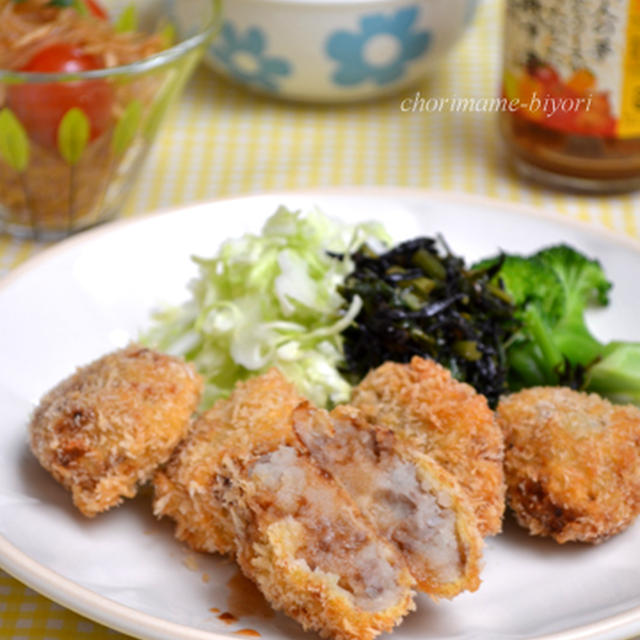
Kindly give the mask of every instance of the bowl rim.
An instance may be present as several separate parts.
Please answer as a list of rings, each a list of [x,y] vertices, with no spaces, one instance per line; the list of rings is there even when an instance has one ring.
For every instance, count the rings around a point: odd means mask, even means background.
[[[138,75],[169,64],[201,46],[206,44],[214,35],[221,24],[222,10],[222,0],[210,0],[212,7],[212,16],[195,35],[190,36],[166,49],[145,58],[124,65],[78,72],[34,72],[0,69],[0,83],[10,84],[66,82],[93,79],[102,79],[120,76]]]

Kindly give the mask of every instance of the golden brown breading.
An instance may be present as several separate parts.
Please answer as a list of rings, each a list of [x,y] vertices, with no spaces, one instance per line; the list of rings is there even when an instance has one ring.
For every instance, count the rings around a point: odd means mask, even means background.
[[[503,437],[485,398],[468,385],[454,380],[448,370],[431,360],[414,357],[409,364],[387,363],[370,372],[354,390],[351,404],[362,410],[368,420],[391,430],[403,437],[417,438],[423,445],[424,451],[454,475],[468,495],[478,519],[478,526],[482,536],[500,533],[504,510]]]
[[[304,399],[276,368],[263,375],[238,384],[229,398],[220,400],[196,421],[186,438],[180,444],[165,467],[154,475],[154,515],[169,516],[176,521],[176,537],[197,551],[231,553],[234,549],[234,537],[229,515],[224,506],[209,499],[223,457],[228,456],[241,459],[261,454],[293,439],[290,417],[291,411]]]
[[[569,541],[600,542],[626,528],[640,512],[640,410],[632,406],[616,406],[594,394],[581,393],[565,388],[541,387],[528,389],[501,399],[497,412],[497,419],[505,434],[506,445],[505,462],[508,502],[520,524],[535,535],[550,536],[561,543]]]
[[[121,502],[123,497],[133,497],[139,484],[147,480],[158,465],[166,461],[179,440],[185,435],[193,412],[198,404],[203,385],[201,378],[191,366],[176,358],[158,353],[136,345],[109,354],[79,369],[44,396],[35,411],[29,426],[31,448],[38,460],[62,485],[71,490],[74,503],[84,515],[91,517]]]
[[[167,466],[155,476],[155,514],[172,516],[177,522],[176,535],[198,550],[233,553],[245,574],[256,583],[270,603],[310,629],[337,639],[372,638],[383,630],[390,630],[413,605],[412,579],[402,559],[391,546],[377,536],[345,492],[313,462],[295,436],[292,426],[292,412],[303,399],[276,369],[236,386],[229,399],[220,401],[198,420]]]
[[[309,629],[317,631],[321,636],[338,640],[370,640],[383,631],[390,631],[413,606],[413,580],[402,559],[386,541],[378,537],[344,490],[327,474],[317,466],[300,443],[293,446],[283,445],[252,460],[239,461],[225,458],[215,493],[220,501],[225,502],[233,520],[236,537],[236,558],[244,573],[255,582],[270,603]]]
[[[337,407],[330,414],[305,402],[292,413],[294,430],[317,463],[341,484],[378,533],[393,544],[404,558],[420,589],[434,597],[453,597],[465,589],[474,590],[478,588],[482,540],[477,527],[477,519],[464,492],[451,474],[406,439],[403,443],[389,430],[373,426],[365,420],[359,410],[348,406]]]

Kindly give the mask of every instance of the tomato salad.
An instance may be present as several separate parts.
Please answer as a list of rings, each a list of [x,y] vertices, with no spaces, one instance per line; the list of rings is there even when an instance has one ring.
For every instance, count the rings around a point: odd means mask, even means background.
[[[15,81],[0,83],[0,208],[5,219],[36,231],[69,231],[98,220],[107,189],[124,157],[123,150],[114,148],[114,132],[123,113],[130,107],[142,112],[157,93],[161,78],[148,75],[113,82],[110,78],[75,79],[71,81],[31,82],[18,73]],[[134,5],[124,10],[129,19],[112,22],[106,8],[96,0],[0,0],[0,70],[35,73],[80,73],[130,64],[159,52],[169,44],[167,30],[150,35],[137,32]]]

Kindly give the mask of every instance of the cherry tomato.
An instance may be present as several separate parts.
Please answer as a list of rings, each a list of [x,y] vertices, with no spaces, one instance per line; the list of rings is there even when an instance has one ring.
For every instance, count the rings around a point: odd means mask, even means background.
[[[102,7],[97,0],[84,0],[91,14],[101,19],[106,20],[108,19],[108,14],[105,8]]]
[[[66,113],[73,107],[81,108],[90,121],[90,140],[97,138],[108,128],[112,116],[113,92],[110,86],[104,79],[73,82],[19,84],[11,85],[7,93],[7,104],[23,124],[32,139],[44,146],[55,149],[57,145],[57,133],[60,122]],[[100,60],[67,43],[58,43],[47,47],[37,52],[21,70],[29,72],[79,72],[98,69],[102,67]]]

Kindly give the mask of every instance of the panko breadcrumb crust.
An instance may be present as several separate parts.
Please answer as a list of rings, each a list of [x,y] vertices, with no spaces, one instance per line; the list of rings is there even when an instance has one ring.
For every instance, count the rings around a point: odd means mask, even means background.
[[[413,580],[402,559],[386,541],[378,538],[345,492],[302,451],[299,455],[312,479],[314,492],[323,486],[332,499],[325,504],[327,509],[357,528],[359,544],[371,539],[389,557],[398,579],[398,596],[392,604],[379,611],[368,611],[356,605],[352,595],[338,584],[341,576],[307,564],[304,558],[313,553],[315,537],[305,527],[315,527],[336,538],[322,553],[344,552],[346,563],[357,550],[340,544],[340,532],[332,530],[333,520],[304,522],[301,515],[280,513],[277,496],[261,488],[250,478],[248,469],[264,457],[284,448],[290,450],[297,442],[292,426],[292,412],[303,399],[277,369],[273,369],[263,375],[238,384],[229,398],[220,400],[196,422],[188,436],[180,445],[165,468],[157,472],[154,479],[154,511],[157,516],[168,515],[176,521],[176,536],[198,550],[232,554],[247,577],[254,581],[270,603],[309,629],[336,640],[370,639],[398,623],[404,614],[413,608]],[[304,499],[298,507],[304,512],[306,508]]]
[[[503,435],[485,398],[469,385],[455,380],[447,369],[432,360],[415,357],[407,364],[388,362],[371,371],[354,390],[351,403],[362,411],[369,421],[390,429],[400,436],[418,439],[424,451],[432,457],[456,478],[467,494],[478,519],[478,527],[482,536],[498,534],[501,530],[505,504],[505,489],[503,467],[504,446]]]
[[[280,610],[299,622],[305,630],[314,629],[321,637],[339,640],[371,640],[381,633],[391,631],[395,625],[399,624],[405,615],[415,608],[410,587],[412,583],[410,573],[403,569],[404,595],[394,605],[381,612],[372,613],[353,608],[347,594],[335,583],[335,576],[319,571],[313,571],[294,557],[299,542],[296,538],[295,529],[287,526],[287,521],[281,521],[266,530],[245,553],[239,555],[237,559],[244,573],[255,582],[275,608]]]
[[[279,506],[273,507],[270,500],[250,479],[245,467],[230,461],[225,464],[231,487],[225,492],[236,533],[236,560],[245,575],[254,582],[272,605],[300,623],[305,630],[314,630],[322,637],[337,640],[371,640],[381,633],[391,631],[407,613],[415,609],[413,587],[415,583],[401,557],[394,548],[376,534],[346,492],[310,458],[305,448],[296,443],[302,460],[308,465],[308,483],[316,490],[324,486],[332,497],[326,508],[334,511],[334,519],[315,523],[318,532],[306,531],[302,516],[288,515],[278,516]],[[395,597],[391,603],[379,609],[369,610],[357,605],[352,594],[341,583],[341,575],[309,564],[304,557],[318,543],[322,553],[340,554],[344,570],[362,545],[375,544],[380,555],[394,572]],[[298,508],[301,513],[308,508],[303,502]],[[370,578],[362,574],[361,579],[365,582]]]
[[[508,503],[520,525],[528,529],[532,535],[550,536],[560,543],[575,541],[598,543],[625,529],[640,512],[640,411],[637,407],[614,405],[597,395],[577,392],[567,388],[538,387],[525,390],[502,398],[497,409],[497,420],[504,432],[506,443],[505,464]]]
[[[404,558],[417,584],[418,589],[428,594],[435,600],[442,598],[452,598],[464,590],[475,591],[479,586],[483,541],[477,526],[477,519],[466,494],[453,476],[428,455],[420,452],[419,445],[407,439],[401,440],[392,431],[375,426],[365,420],[361,411],[348,405],[339,406],[329,413],[305,403],[296,408],[293,417],[294,429],[304,443],[306,433],[322,434],[321,438],[331,438],[334,431],[332,421],[347,421],[359,432],[371,434],[379,465],[393,458],[409,463],[415,470],[417,479],[423,487],[430,487],[430,494],[439,493],[446,497],[448,503],[440,508],[452,511],[455,515],[455,531],[458,554],[458,577],[454,580],[444,581],[439,577],[426,557],[416,558],[412,550],[394,542],[393,537],[389,540]],[[376,520],[368,510],[363,508],[363,515],[369,519],[380,536],[387,537],[376,525]],[[376,495],[366,495],[367,487],[361,487],[366,502],[376,503]],[[366,447],[361,438],[355,437],[350,440],[352,447]],[[333,473],[335,479],[342,484],[340,477]],[[316,459],[317,464],[324,467],[321,460]],[[356,504],[361,503],[354,497]]]
[[[263,375],[238,384],[230,398],[220,400],[195,422],[187,437],[181,442],[164,468],[155,473],[153,510],[156,517],[169,516],[176,522],[175,536],[195,550],[205,552],[234,553],[234,535],[229,513],[224,505],[211,499],[213,488],[217,481],[217,473],[225,456],[241,460],[273,449],[293,439],[290,417],[292,411],[304,399],[277,369],[272,369]]]
[[[43,467],[49,471],[57,481],[71,491],[74,504],[84,515],[91,517],[120,503],[124,497],[134,497],[139,485],[149,479],[156,468],[167,460],[177,444],[186,433],[202,392],[203,382],[193,367],[176,358],[135,345],[106,355],[79,369],[45,395],[34,412],[29,427],[31,449]]]

